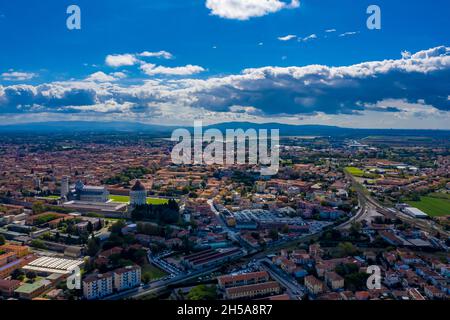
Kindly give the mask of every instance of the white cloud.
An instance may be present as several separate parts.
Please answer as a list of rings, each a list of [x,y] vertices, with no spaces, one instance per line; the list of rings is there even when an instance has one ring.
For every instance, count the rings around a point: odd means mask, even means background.
[[[114,72],[109,75],[112,75],[114,77],[119,78],[117,79],[122,79],[127,77],[126,73],[122,72]]]
[[[66,109],[69,110],[80,111],[84,112],[107,113],[124,113],[129,111],[135,104],[128,102],[123,103],[119,103],[112,99],[109,99],[104,102],[91,105],[73,106],[67,106]]]
[[[291,35],[281,36],[283,37],[278,37],[278,40],[283,41],[288,41],[293,39],[296,38],[296,35],[289,34]]]
[[[167,59],[173,59],[174,57],[171,53],[166,51],[162,51],[154,52],[145,51],[139,54],[140,57],[153,57]]]
[[[401,55],[403,59],[407,59],[411,58],[411,53],[408,51],[403,51],[402,50]]]
[[[106,64],[111,67],[134,66],[132,65],[134,65],[140,61],[132,54],[119,54],[115,55],[108,55],[105,60]]]
[[[150,76],[155,75],[173,75],[182,76],[196,74],[205,71],[204,67],[193,65],[189,65],[178,67],[174,67],[156,66],[158,65],[148,63],[141,66],[141,70],[146,74]]]
[[[86,81],[103,82],[111,82],[117,80],[114,76],[105,74],[105,73],[100,71],[92,74],[85,79]]]
[[[335,29],[328,29],[324,31],[327,33],[330,33],[338,31]]]
[[[22,81],[29,80],[37,76],[35,73],[20,72],[11,70],[8,72],[2,73],[1,76],[5,81]]]
[[[318,38],[316,34],[312,34],[308,36],[298,40],[301,41],[306,42],[311,40],[316,39]]]
[[[46,83],[36,86],[24,84],[0,86],[0,121],[12,122],[13,117],[3,118],[1,116],[21,114],[17,118],[30,116],[33,120],[45,113],[51,113],[56,115],[67,114],[67,117],[84,115],[95,117],[96,113],[109,116],[126,117],[130,119],[142,119],[148,117],[167,124],[181,121],[179,115],[183,114],[183,121],[194,119],[241,120],[249,119],[268,120],[304,119],[309,122],[357,127],[387,127],[448,128],[450,116],[448,89],[450,85],[450,48],[444,46],[413,53],[411,57],[367,62],[353,65],[336,67],[321,65],[278,67],[270,66],[244,70],[238,74],[197,79],[193,77],[178,79],[160,77],[139,82],[123,83],[91,81],[70,81]],[[147,70],[150,74],[179,75],[188,75],[205,69],[198,66],[189,66],[170,68],[146,63]],[[104,76],[119,77],[112,73]]]
[[[355,35],[359,33],[359,31],[354,31],[350,32],[346,32],[339,35],[339,37],[345,37]]]
[[[293,0],[290,2],[286,2],[279,0],[206,0],[206,7],[211,10],[211,14],[227,19],[246,20],[255,17],[259,17],[285,9],[294,9],[300,6],[300,0]]]
[[[426,50],[420,51],[412,55],[411,56],[412,59],[426,59],[434,57],[446,56],[450,55],[450,47],[440,46],[438,47],[433,48]]]

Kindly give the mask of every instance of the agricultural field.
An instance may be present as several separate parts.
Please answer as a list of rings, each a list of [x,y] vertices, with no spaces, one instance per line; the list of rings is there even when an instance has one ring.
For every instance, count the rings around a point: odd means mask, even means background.
[[[430,196],[426,196],[422,197],[420,201],[407,201],[408,204],[423,211],[432,217],[437,216],[450,216],[450,200],[442,198],[434,197],[432,193]]]
[[[130,197],[129,196],[111,195],[109,197],[111,201],[122,203],[127,203],[130,201]],[[154,198],[149,198],[151,197],[147,198],[147,204],[159,205],[168,203],[168,200],[166,199]]]

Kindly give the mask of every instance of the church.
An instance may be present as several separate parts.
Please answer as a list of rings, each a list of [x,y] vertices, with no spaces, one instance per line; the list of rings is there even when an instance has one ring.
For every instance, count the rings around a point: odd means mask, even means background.
[[[75,200],[79,201],[88,202],[105,203],[109,201],[109,191],[105,187],[99,186],[93,186],[85,185],[80,179],[74,185],[69,187],[69,180],[67,177],[63,177],[61,185],[61,198],[68,200]]]

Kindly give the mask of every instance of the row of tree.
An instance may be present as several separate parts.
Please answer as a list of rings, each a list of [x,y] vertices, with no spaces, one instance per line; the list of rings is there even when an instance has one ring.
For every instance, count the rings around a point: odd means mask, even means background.
[[[167,204],[154,205],[150,204],[138,206],[133,210],[131,214],[131,218],[136,221],[153,221],[159,224],[174,224],[178,222],[180,218],[179,207],[178,203],[174,199],[170,199]]]

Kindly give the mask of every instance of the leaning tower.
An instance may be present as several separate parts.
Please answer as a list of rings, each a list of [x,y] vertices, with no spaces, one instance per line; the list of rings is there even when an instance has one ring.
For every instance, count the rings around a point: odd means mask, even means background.
[[[67,197],[69,193],[69,177],[67,176],[63,176],[61,182],[61,198],[67,198]]]

